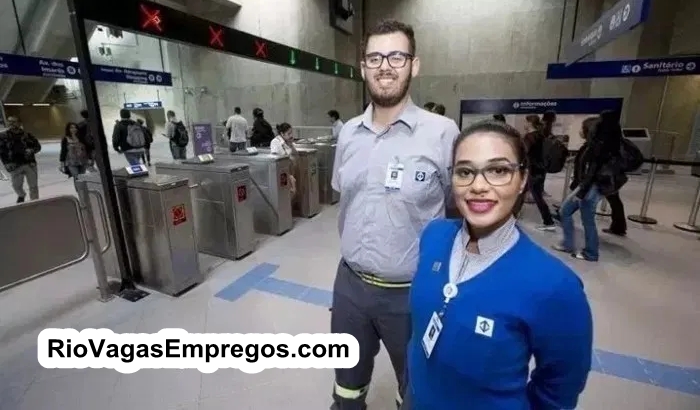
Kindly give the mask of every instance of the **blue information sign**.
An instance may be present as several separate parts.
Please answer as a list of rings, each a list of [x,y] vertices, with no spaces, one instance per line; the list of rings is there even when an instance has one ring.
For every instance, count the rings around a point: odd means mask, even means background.
[[[124,103],[123,107],[126,109],[155,109],[162,108],[163,106],[161,101],[154,101],[152,102],[136,102]]]
[[[541,114],[547,111],[553,111],[559,114],[597,114],[605,110],[622,111],[623,98],[565,98],[563,99],[470,99],[461,101],[461,114],[536,114]]]
[[[80,72],[79,63],[68,61],[11,54],[0,53],[0,75],[13,75],[51,78],[80,79]],[[152,85],[172,86],[172,77],[170,73],[128,68],[99,65],[93,65],[93,78],[97,81]]]
[[[587,56],[618,37],[623,34],[629,31],[647,19],[650,4],[650,0],[622,0],[617,3],[590,27],[587,29],[568,46],[565,51],[565,58],[568,63],[573,63]]]
[[[547,74],[547,79],[605,78],[630,77],[682,76],[687,75],[700,75],[700,56],[692,56],[690,57],[674,57],[655,59],[581,62],[568,65],[559,63],[548,65]]]
[[[193,145],[195,157],[204,154],[212,154],[214,151],[214,145],[212,127],[211,123],[193,123],[194,143]]]

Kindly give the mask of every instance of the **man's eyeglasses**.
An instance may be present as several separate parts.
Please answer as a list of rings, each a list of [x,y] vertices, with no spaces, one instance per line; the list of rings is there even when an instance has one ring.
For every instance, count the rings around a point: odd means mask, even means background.
[[[414,57],[412,54],[406,53],[399,51],[394,51],[387,54],[376,52],[365,55],[364,60],[365,67],[371,69],[375,69],[380,67],[385,59],[386,59],[390,67],[397,69],[405,67],[406,63]]]
[[[453,185],[463,187],[470,186],[475,180],[478,175],[482,175],[488,184],[492,186],[503,186],[511,183],[516,172],[522,169],[522,165],[513,163],[500,163],[498,164],[491,164],[481,168],[477,168],[461,165],[454,167],[452,175]]]

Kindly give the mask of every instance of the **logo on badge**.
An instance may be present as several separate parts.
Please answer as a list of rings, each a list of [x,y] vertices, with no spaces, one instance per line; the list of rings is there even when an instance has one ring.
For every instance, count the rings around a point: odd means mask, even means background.
[[[394,180],[398,178],[398,171],[391,171],[390,176],[391,179]]]
[[[425,181],[426,177],[426,172],[422,171],[416,171],[415,176],[415,180],[421,182]]]
[[[434,262],[432,267],[432,271],[435,272],[439,272],[439,271],[441,267],[441,262]]]
[[[493,334],[494,320],[486,318],[481,316],[477,316],[476,320],[475,333],[484,336],[491,338]]]

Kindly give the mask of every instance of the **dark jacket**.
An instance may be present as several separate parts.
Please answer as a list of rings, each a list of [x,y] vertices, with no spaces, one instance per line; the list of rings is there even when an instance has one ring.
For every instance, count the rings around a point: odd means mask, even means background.
[[[547,174],[544,164],[544,143],[545,137],[543,133],[539,131],[534,131],[529,133],[524,137],[527,148],[527,152],[530,175],[535,176],[539,176]]]
[[[35,136],[21,129],[16,131],[9,129],[0,134],[0,159],[9,173],[23,165],[29,165],[36,164],[35,154],[41,151],[41,145]]]
[[[84,135],[82,135],[78,131],[77,137],[79,142],[85,146],[86,153],[88,158],[92,159],[92,154],[94,150],[94,146],[93,146],[91,141],[88,141]],[[65,162],[68,152],[68,137],[64,136],[61,140],[61,145],[59,159],[60,162]]]
[[[145,126],[142,126],[143,130],[145,139],[145,146],[143,146],[147,149],[150,149],[151,145],[153,142],[153,135],[149,128]]]
[[[618,190],[627,180],[626,175],[615,166],[619,162],[622,133],[618,124],[599,123],[590,140],[586,142],[579,150],[575,158],[573,178],[570,189],[580,188],[577,194],[578,198],[584,198],[593,185],[597,184],[601,194],[608,195]]]
[[[253,127],[251,138],[251,145],[255,147],[269,147],[271,142],[275,138],[274,133],[272,128],[270,124],[263,118],[256,118],[254,122]]]
[[[113,147],[117,152],[122,152],[134,149],[127,141],[128,133],[128,126],[137,124],[136,122],[130,119],[122,119],[115,125],[112,136],[112,141]]]

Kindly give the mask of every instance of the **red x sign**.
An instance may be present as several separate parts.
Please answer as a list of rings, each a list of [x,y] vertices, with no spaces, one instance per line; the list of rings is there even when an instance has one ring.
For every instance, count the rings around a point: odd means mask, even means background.
[[[267,44],[265,41],[256,39],[255,42],[256,51],[255,53],[256,57],[265,58],[265,60],[268,56],[268,53]]]
[[[162,10],[155,9],[151,9],[141,3],[140,7],[141,15],[141,29],[147,29],[154,30],[160,33],[163,33],[162,22],[163,22],[160,16]]]
[[[209,27],[210,41],[210,46],[222,48],[224,48],[223,35],[223,28],[216,28],[210,25]]]

